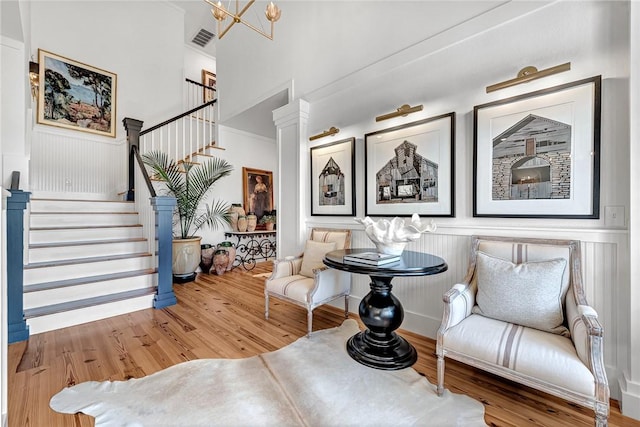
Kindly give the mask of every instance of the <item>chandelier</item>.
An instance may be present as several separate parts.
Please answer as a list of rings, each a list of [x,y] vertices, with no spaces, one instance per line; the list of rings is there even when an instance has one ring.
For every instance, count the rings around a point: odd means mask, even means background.
[[[270,23],[271,30],[269,34],[244,20],[242,18],[245,13],[253,4],[256,0],[249,0],[247,4],[240,10],[240,0],[235,0],[235,13],[233,13],[228,10],[222,5],[221,1],[214,2],[210,0],[203,0],[207,3],[212,6],[211,12],[213,16],[218,22],[218,39],[220,39],[232,28],[234,24],[239,23],[243,24],[267,38],[273,41],[274,27],[274,23],[279,20],[282,11],[271,1],[267,6],[265,12],[265,17]],[[221,26],[223,22],[227,17],[231,17],[231,21],[227,27],[221,31]]]

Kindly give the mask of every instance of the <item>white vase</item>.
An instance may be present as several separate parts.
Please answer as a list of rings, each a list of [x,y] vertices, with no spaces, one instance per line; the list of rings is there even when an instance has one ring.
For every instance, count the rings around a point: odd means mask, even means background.
[[[201,258],[201,246],[200,248],[201,237],[191,237],[193,238],[179,239],[174,239],[172,247],[172,267],[174,279],[178,282],[194,281],[196,275],[195,271],[199,265]]]

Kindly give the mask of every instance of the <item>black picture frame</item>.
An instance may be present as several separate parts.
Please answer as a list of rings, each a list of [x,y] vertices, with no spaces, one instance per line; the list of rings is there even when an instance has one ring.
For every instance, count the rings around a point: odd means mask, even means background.
[[[355,216],[356,212],[355,183],[355,137],[345,139],[313,147],[310,149],[311,216]]]
[[[480,105],[474,107],[473,192],[473,217],[479,217],[599,219],[601,96],[601,75],[548,88]]]
[[[365,216],[410,216],[414,213],[427,217],[455,217],[455,112],[444,114],[365,134]]]

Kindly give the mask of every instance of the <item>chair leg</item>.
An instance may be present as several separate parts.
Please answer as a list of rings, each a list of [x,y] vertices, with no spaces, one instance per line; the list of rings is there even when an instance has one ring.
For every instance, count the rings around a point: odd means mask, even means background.
[[[349,317],[349,295],[345,295],[345,319]]]
[[[437,387],[436,392],[438,396],[442,396],[444,392],[444,374],[445,364],[444,357],[438,354],[437,359]]]
[[[607,427],[608,425],[609,406],[608,403],[600,402],[596,402],[595,409],[595,420],[594,425],[597,427]]]
[[[307,338],[309,338],[312,332],[312,319],[313,315],[312,313],[312,309],[308,309],[307,318]]]
[[[265,290],[265,319],[268,320],[269,318],[269,296],[267,292]]]

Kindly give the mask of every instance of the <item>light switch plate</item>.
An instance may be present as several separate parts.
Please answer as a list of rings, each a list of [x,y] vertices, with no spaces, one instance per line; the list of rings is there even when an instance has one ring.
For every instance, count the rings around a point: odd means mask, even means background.
[[[605,226],[612,227],[625,227],[625,219],[624,206],[605,206]]]

